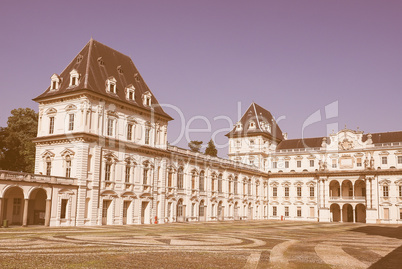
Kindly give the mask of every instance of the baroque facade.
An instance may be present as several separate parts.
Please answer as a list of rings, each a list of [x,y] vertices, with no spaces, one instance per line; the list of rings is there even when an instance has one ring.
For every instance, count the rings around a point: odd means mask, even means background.
[[[402,132],[366,134],[362,132],[345,129],[326,137],[298,139],[287,139],[270,112],[254,103],[247,109],[241,119],[227,135],[229,142],[229,159],[213,157],[168,145],[167,138],[167,125],[172,118],[165,113],[129,57],[91,39],[61,74],[52,74],[50,86],[44,93],[34,99],[39,105],[38,134],[34,141],[36,145],[35,174],[27,174],[0,170],[0,221],[7,220],[12,225],[43,224],[47,226],[121,225],[178,222],[265,219],[282,219],[333,222],[402,223]]]

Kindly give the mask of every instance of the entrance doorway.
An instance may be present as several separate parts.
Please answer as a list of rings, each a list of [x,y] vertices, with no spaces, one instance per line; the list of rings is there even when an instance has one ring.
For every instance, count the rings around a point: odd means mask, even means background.
[[[177,222],[184,222],[185,218],[185,212],[183,202],[182,198],[181,200],[180,198],[177,204]]]
[[[149,224],[150,222],[150,217],[149,206],[149,202],[147,201],[143,201],[141,205],[141,224]]]
[[[102,215],[102,225],[107,225],[108,223],[108,219],[109,211],[108,213],[111,204],[111,200],[103,200]]]
[[[224,219],[224,210],[222,201],[221,200],[218,204],[218,221],[223,221]]]

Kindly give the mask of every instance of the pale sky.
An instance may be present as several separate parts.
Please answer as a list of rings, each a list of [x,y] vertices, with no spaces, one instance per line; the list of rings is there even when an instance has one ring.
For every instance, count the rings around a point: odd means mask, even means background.
[[[0,1],[0,69],[1,87],[0,126],[4,126],[12,108],[31,107],[37,111],[37,104],[30,100],[47,89],[52,74],[61,72],[88,41],[91,37],[131,57],[160,104],[176,105],[186,118],[183,124],[178,113],[171,109],[165,109],[175,120],[169,123],[168,141],[178,141],[180,125],[190,123],[190,129],[205,128],[207,124],[198,118],[204,117],[211,122],[211,131],[191,133],[190,139],[208,141],[215,131],[229,127],[226,116],[234,123],[253,101],[270,111],[279,121],[282,131],[287,132],[290,138],[301,138],[303,123],[319,109],[322,121],[309,124],[304,130],[304,137],[325,136],[335,123],[341,128],[357,129],[369,133],[401,130],[402,64],[402,1],[352,1],[348,0],[328,1],[314,0],[274,1],[64,1]],[[215,142],[220,145],[228,142],[223,132],[218,132]],[[325,107],[332,103],[332,118],[325,114]],[[187,140],[183,137],[176,145],[187,148]],[[226,157],[227,148],[219,148],[219,156]],[[334,102],[339,103],[334,113]]]

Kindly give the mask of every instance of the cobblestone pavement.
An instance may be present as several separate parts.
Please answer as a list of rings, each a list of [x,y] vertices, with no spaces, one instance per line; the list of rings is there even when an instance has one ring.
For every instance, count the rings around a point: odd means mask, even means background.
[[[240,222],[193,223],[133,226],[114,226],[53,228],[33,227],[23,228],[19,227],[0,229],[0,268],[234,268],[402,268],[402,226],[392,225],[378,225],[300,222],[282,221],[249,221]]]

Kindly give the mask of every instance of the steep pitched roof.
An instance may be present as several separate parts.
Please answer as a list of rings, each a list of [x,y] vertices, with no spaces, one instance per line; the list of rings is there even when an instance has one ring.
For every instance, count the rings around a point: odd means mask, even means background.
[[[241,130],[238,130],[236,126],[234,127],[232,131],[225,135],[228,137],[245,136],[252,134],[255,135],[259,134],[267,136],[273,139],[273,140],[280,141],[284,139],[280,128],[270,112],[253,102],[246,111],[242,117],[239,122],[242,126]],[[253,121],[255,127],[251,127],[250,125]]]
[[[61,80],[61,84],[58,90],[51,90],[50,87],[43,93],[32,100],[39,101],[42,99],[83,90],[88,90],[126,103],[139,108],[147,110],[152,109],[143,105],[142,99],[142,95],[151,91],[139,73],[132,60],[127,56],[91,38],[91,39],[59,76]],[[156,113],[172,121],[172,119],[160,106],[153,93],[151,99],[152,106]],[[69,87],[69,80],[70,72],[75,69],[80,74],[79,85],[74,87]],[[109,93],[106,90],[106,80],[111,77],[115,77],[116,81],[117,94]],[[135,87],[135,101],[126,99],[125,88],[131,85]]]
[[[313,138],[295,139],[290,139],[281,141],[277,147],[276,150],[294,149],[309,148],[320,148],[322,144],[323,139],[325,138],[327,142],[329,142],[329,138],[325,137],[317,137]]]
[[[373,143],[383,143],[398,142],[402,142],[402,131],[396,131],[394,132],[389,132],[375,133],[371,134]],[[364,134],[362,140],[363,142],[367,140],[368,136],[368,134]]]

